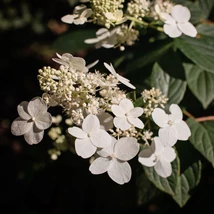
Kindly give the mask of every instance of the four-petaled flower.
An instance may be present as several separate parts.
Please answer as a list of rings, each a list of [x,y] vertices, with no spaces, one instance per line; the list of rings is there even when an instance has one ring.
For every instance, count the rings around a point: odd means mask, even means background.
[[[143,150],[139,153],[139,155],[138,159],[140,163],[148,167],[153,167],[154,165],[154,168],[157,174],[165,178],[171,175],[172,171],[172,169],[171,162],[176,158],[176,154],[174,149],[172,147],[168,146],[165,147],[163,142],[161,141],[159,137],[155,137],[150,147]]]
[[[172,114],[166,114],[163,110],[159,108],[155,108],[152,114],[152,117],[155,123],[160,127],[159,132],[159,136],[164,143],[169,146],[173,146],[177,141],[178,140],[186,140],[190,137],[191,133],[191,132],[188,126],[182,119],[183,117],[182,112],[180,108],[177,104],[171,104],[169,110]]]
[[[56,54],[58,58],[53,58],[53,62],[54,61],[69,68],[69,70],[72,70],[86,73],[87,71],[88,73],[88,68],[86,67],[86,63],[84,59],[80,57],[74,57],[70,54],[68,53],[64,53],[62,56],[57,53]]]
[[[74,10],[72,15],[69,14],[62,17],[61,20],[65,23],[71,24],[74,23],[76,25],[81,25],[85,23],[86,21],[87,23],[87,18],[88,18],[92,15],[93,11],[85,6],[86,5],[78,5],[80,6],[76,6]]]
[[[113,113],[116,117],[114,118],[113,122],[116,128],[120,128],[122,130],[128,130],[132,125],[138,128],[142,129],[144,128],[144,124],[143,123],[138,117],[140,117],[143,113],[143,109],[140,107],[134,107],[132,102],[128,99],[124,98],[126,99],[121,100],[119,104],[120,105],[112,105],[111,109]]]
[[[101,128],[99,120],[97,116],[89,114],[84,120],[82,124],[82,129],[81,129],[77,127],[68,128],[68,133],[77,138],[75,141],[75,149],[78,155],[82,157],[83,158],[88,158],[90,157],[96,152],[97,148],[101,148],[108,147],[111,143],[111,136],[105,131]]]
[[[191,16],[190,12],[188,8],[181,5],[176,5],[172,8],[170,16],[168,13],[163,12],[160,14],[165,23],[164,26],[164,32],[171,37],[174,38],[181,36],[182,33],[191,37],[196,37],[197,33],[197,31],[195,27],[189,22]]]
[[[110,71],[112,75],[116,77],[118,81],[122,83],[128,87],[132,89],[135,89],[135,85],[134,87],[127,78],[120,76],[122,75],[117,74],[112,64],[108,65],[107,63],[104,63],[104,66]]]
[[[111,145],[108,147],[101,150],[97,152],[100,157],[96,158],[92,163],[89,168],[90,172],[94,174],[101,174],[107,172],[110,178],[114,181],[119,184],[123,184],[129,182],[132,172],[131,173],[131,168],[128,162],[126,162],[130,160],[136,156],[139,150],[139,144],[137,143],[137,139],[136,139],[132,137],[124,137],[122,138],[117,141],[116,139],[112,137]]]
[[[47,112],[47,106],[45,102],[39,97],[33,98],[30,102],[24,101],[18,105],[17,109],[18,111],[19,117],[14,120],[11,126],[11,130],[12,134],[17,136],[24,135],[24,137],[27,143],[31,145],[33,144],[37,144],[42,140],[44,133],[44,129],[46,129],[50,127],[52,123],[52,118],[51,114]]]

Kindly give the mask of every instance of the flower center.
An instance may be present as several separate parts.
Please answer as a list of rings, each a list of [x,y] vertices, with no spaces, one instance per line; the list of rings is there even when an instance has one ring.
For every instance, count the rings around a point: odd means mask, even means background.
[[[37,119],[34,117],[31,118],[33,122]]]
[[[174,121],[170,120],[169,119],[168,123],[171,127],[174,123]]]

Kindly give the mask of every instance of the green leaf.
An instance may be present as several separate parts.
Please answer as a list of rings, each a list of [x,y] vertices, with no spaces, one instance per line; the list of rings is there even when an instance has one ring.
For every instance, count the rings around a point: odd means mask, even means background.
[[[180,207],[183,207],[189,199],[191,197],[190,192],[191,189],[195,188],[198,184],[200,180],[201,176],[201,169],[202,169],[200,161],[194,163],[185,170],[178,178],[177,184],[176,187],[175,194],[173,197],[174,200],[178,203]]]
[[[214,47],[214,39],[210,39],[210,37],[202,36],[204,37],[198,38],[191,38],[186,36],[182,36],[182,37],[175,39],[175,44],[186,57],[193,61],[193,62],[204,70],[214,73]]]
[[[177,157],[172,163],[172,174],[168,178],[164,178],[160,176],[155,172],[154,167],[147,167],[143,166],[145,172],[148,178],[157,188],[166,193],[172,195],[174,195],[176,190],[176,186],[177,184],[180,167],[179,159]]]
[[[176,104],[180,103],[181,99],[182,100],[186,90],[186,82],[179,79],[174,79],[176,78],[171,77],[166,73],[164,72],[160,66],[156,63],[155,63],[153,67],[152,73],[151,76],[151,86],[157,88],[159,88],[163,94],[165,94],[169,99],[167,103],[167,105],[169,105],[173,103]]]
[[[192,92],[202,104],[204,108],[207,108],[210,103],[214,100],[214,74],[208,72],[201,69],[199,66],[191,64],[185,64],[187,63],[183,64],[185,70],[186,78],[188,86]]]
[[[214,133],[213,126],[214,128],[214,123],[213,121],[209,121],[202,124],[199,123],[193,119],[188,119],[187,122],[191,130],[191,134],[190,139],[189,139],[193,146],[212,164],[213,168],[214,166]]]
[[[207,36],[214,37],[214,25],[212,24],[200,24],[197,26],[197,30],[200,35],[201,35]]]
[[[53,43],[52,48],[58,52],[64,52],[74,53],[76,52],[87,48],[91,46],[89,45],[84,43],[84,40],[90,38],[94,37],[95,33],[95,30],[91,30],[85,29],[83,30],[76,30],[70,33],[64,35],[60,37]]]
[[[203,18],[206,19],[209,17],[210,13],[212,10],[214,5],[214,1],[212,0],[199,0],[199,6],[201,10],[202,15],[203,13]]]
[[[128,72],[139,69],[145,66],[146,65],[158,60],[161,56],[165,54],[172,46],[173,43],[167,43],[161,46],[156,46],[156,49],[153,50],[148,52],[142,56],[139,57],[134,59],[135,60],[130,61],[126,69],[127,73]]]

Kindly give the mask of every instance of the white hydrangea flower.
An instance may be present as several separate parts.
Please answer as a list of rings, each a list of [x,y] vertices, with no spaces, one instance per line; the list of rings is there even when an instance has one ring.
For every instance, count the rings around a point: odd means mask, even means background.
[[[166,146],[172,146],[178,141],[176,140],[181,140],[185,141],[186,140],[190,137],[191,133],[191,132],[188,126],[182,119],[183,117],[182,112],[180,108],[177,104],[171,104],[168,110],[172,113],[170,114],[166,114],[165,111],[159,108],[155,108],[152,114],[152,117],[155,123],[160,127],[159,132],[159,136]]]
[[[53,58],[52,60],[60,64],[69,68],[69,70],[72,70],[86,73],[87,71],[88,73],[88,68],[86,67],[86,63],[84,59],[80,57],[74,57],[69,53],[65,53],[61,55],[60,56],[57,52],[56,54],[58,58]]]
[[[44,129],[46,129],[50,127],[52,123],[52,118],[51,114],[47,112],[47,106],[45,102],[39,97],[33,98],[30,102],[24,101],[18,105],[17,109],[18,111],[19,117],[14,120],[11,126],[11,130],[12,134],[17,136],[24,135],[24,137],[27,143],[31,145],[33,144],[37,144],[42,140],[44,133]]]
[[[92,163],[89,168],[92,174],[101,174],[107,172],[110,178],[114,181],[119,184],[123,184],[129,182],[132,173],[131,168],[128,162],[126,162],[130,160],[136,156],[139,150],[139,145],[137,142],[136,138],[130,137],[126,137],[122,138],[117,141],[116,139],[112,137],[112,141],[110,146],[101,150],[97,152],[100,157],[96,158]]]
[[[62,17],[61,20],[66,23],[70,24],[74,23],[76,25],[81,25],[85,23],[86,21],[87,23],[87,18],[88,18],[92,15],[93,11],[85,6],[86,5],[78,5],[80,6],[76,6],[72,15],[69,14]]]
[[[111,137],[107,132],[102,129],[101,130],[99,119],[94,115],[89,114],[83,121],[82,125],[82,129],[77,127],[68,128],[68,133],[77,138],[75,141],[75,149],[78,155],[82,157],[83,158],[88,158],[90,157],[96,152],[97,148],[101,148],[108,147],[111,143]]]
[[[112,48],[116,45],[117,41],[117,35],[119,28],[114,28],[113,30],[109,31],[109,30],[105,28],[100,28],[96,33],[96,38],[85,39],[87,40],[83,41],[87,44],[95,44],[95,47],[98,48],[102,47],[107,48]]]
[[[119,104],[120,105],[112,105],[111,109],[113,113],[116,117],[114,118],[113,122],[116,128],[120,128],[122,130],[128,130],[132,125],[138,128],[142,129],[144,128],[144,124],[143,123],[138,117],[140,117],[143,113],[143,109],[140,107],[134,107],[133,103],[128,99],[126,98],[122,100],[121,100]]]
[[[192,37],[196,37],[197,33],[197,31],[195,27],[189,22],[191,16],[190,12],[188,8],[181,5],[176,5],[174,6],[173,6],[171,11],[171,15],[167,13],[163,12],[160,15],[161,17],[164,21],[165,22],[164,27],[164,32],[171,37],[174,38],[181,36],[182,33],[188,36]]]
[[[174,149],[173,148],[169,146],[165,147],[163,142],[161,141],[159,137],[155,137],[150,147],[143,150],[139,153],[139,155],[138,159],[141,164],[146,166],[149,167],[154,167],[155,170],[158,175],[165,178],[171,175],[172,173],[172,169],[171,162],[176,158],[176,154]]]
[[[132,89],[133,89],[137,88],[129,82],[131,81],[126,78],[121,76],[122,75],[117,74],[112,64],[108,65],[110,64],[104,63],[104,66],[110,71],[112,75],[116,77],[118,81],[122,83],[128,87]]]

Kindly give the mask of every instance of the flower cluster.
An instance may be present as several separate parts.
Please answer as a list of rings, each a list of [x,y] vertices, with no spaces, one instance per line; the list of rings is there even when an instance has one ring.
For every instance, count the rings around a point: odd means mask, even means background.
[[[107,48],[120,47],[121,50],[124,50],[124,46],[128,45],[129,46],[133,45],[138,39],[141,29],[152,28],[158,31],[162,31],[170,37],[175,38],[184,34],[191,37],[196,37],[197,31],[195,27],[189,22],[191,15],[188,8],[179,4],[175,6],[171,1],[163,0],[156,0],[152,2],[148,0],[133,0],[129,1],[121,0],[117,1],[115,0],[111,1],[101,0],[88,0],[86,5],[82,4],[75,7],[73,14],[62,17],[62,21],[66,23],[79,25],[87,22],[91,22],[103,26],[96,33],[96,38],[90,38],[85,40],[85,43],[90,44],[95,44],[96,49],[102,47]]]
[[[176,155],[175,150],[172,148],[177,140],[187,140],[190,135],[190,131],[187,125],[182,119],[182,113],[180,109],[177,105],[173,104],[170,107],[171,114],[167,114],[157,106],[163,107],[167,100],[158,89],[145,90],[141,93],[143,97],[144,104],[136,107],[135,100],[128,98],[127,93],[119,88],[120,83],[132,90],[136,88],[128,79],[118,74],[112,64],[104,63],[104,68],[108,70],[108,75],[96,70],[93,73],[88,70],[98,62],[93,63],[87,66],[85,60],[80,57],[75,57],[68,53],[61,55],[57,54],[58,58],[52,59],[59,64],[58,70],[47,66],[39,70],[38,78],[41,88],[44,92],[42,98],[38,97],[33,99],[29,102],[24,101],[18,107],[19,117],[12,123],[11,130],[14,135],[23,135],[28,144],[35,144],[40,142],[43,138],[44,130],[50,127],[53,122],[54,126],[49,130],[48,134],[54,143],[54,147],[48,151],[52,160],[56,160],[63,150],[72,150],[71,141],[73,142],[75,153],[83,158],[90,158],[92,160],[89,170],[94,174],[101,174],[106,172],[112,180],[119,184],[123,184],[130,181],[132,172],[131,167],[128,162],[139,153],[139,158],[139,162],[144,165],[150,167],[154,166],[156,171],[160,176],[165,177],[170,176],[172,171],[170,163],[175,159]],[[47,111],[48,107],[61,106],[68,117],[65,122],[68,126],[65,133],[60,124],[63,116],[52,117]],[[158,137],[152,137],[153,133],[152,127],[146,126],[151,118],[160,127]],[[150,110],[152,117],[148,117],[148,108],[147,103],[154,103],[153,108],[150,105]],[[150,148],[143,149],[145,146]],[[142,146],[143,150],[139,152]]]
[[[166,177],[170,176],[172,172],[172,168],[170,163],[176,158],[176,154],[174,149],[172,148],[178,140],[186,140],[190,137],[191,133],[189,128],[186,123],[182,119],[182,112],[178,105],[172,104],[169,109],[171,114],[166,114],[162,109],[158,108],[154,109],[153,114],[152,112],[152,117],[154,121],[160,128],[158,133],[159,137],[155,137],[150,147],[142,150],[139,155],[139,162],[144,165],[150,167],[154,167],[154,168],[158,175],[163,176],[161,177]]]

